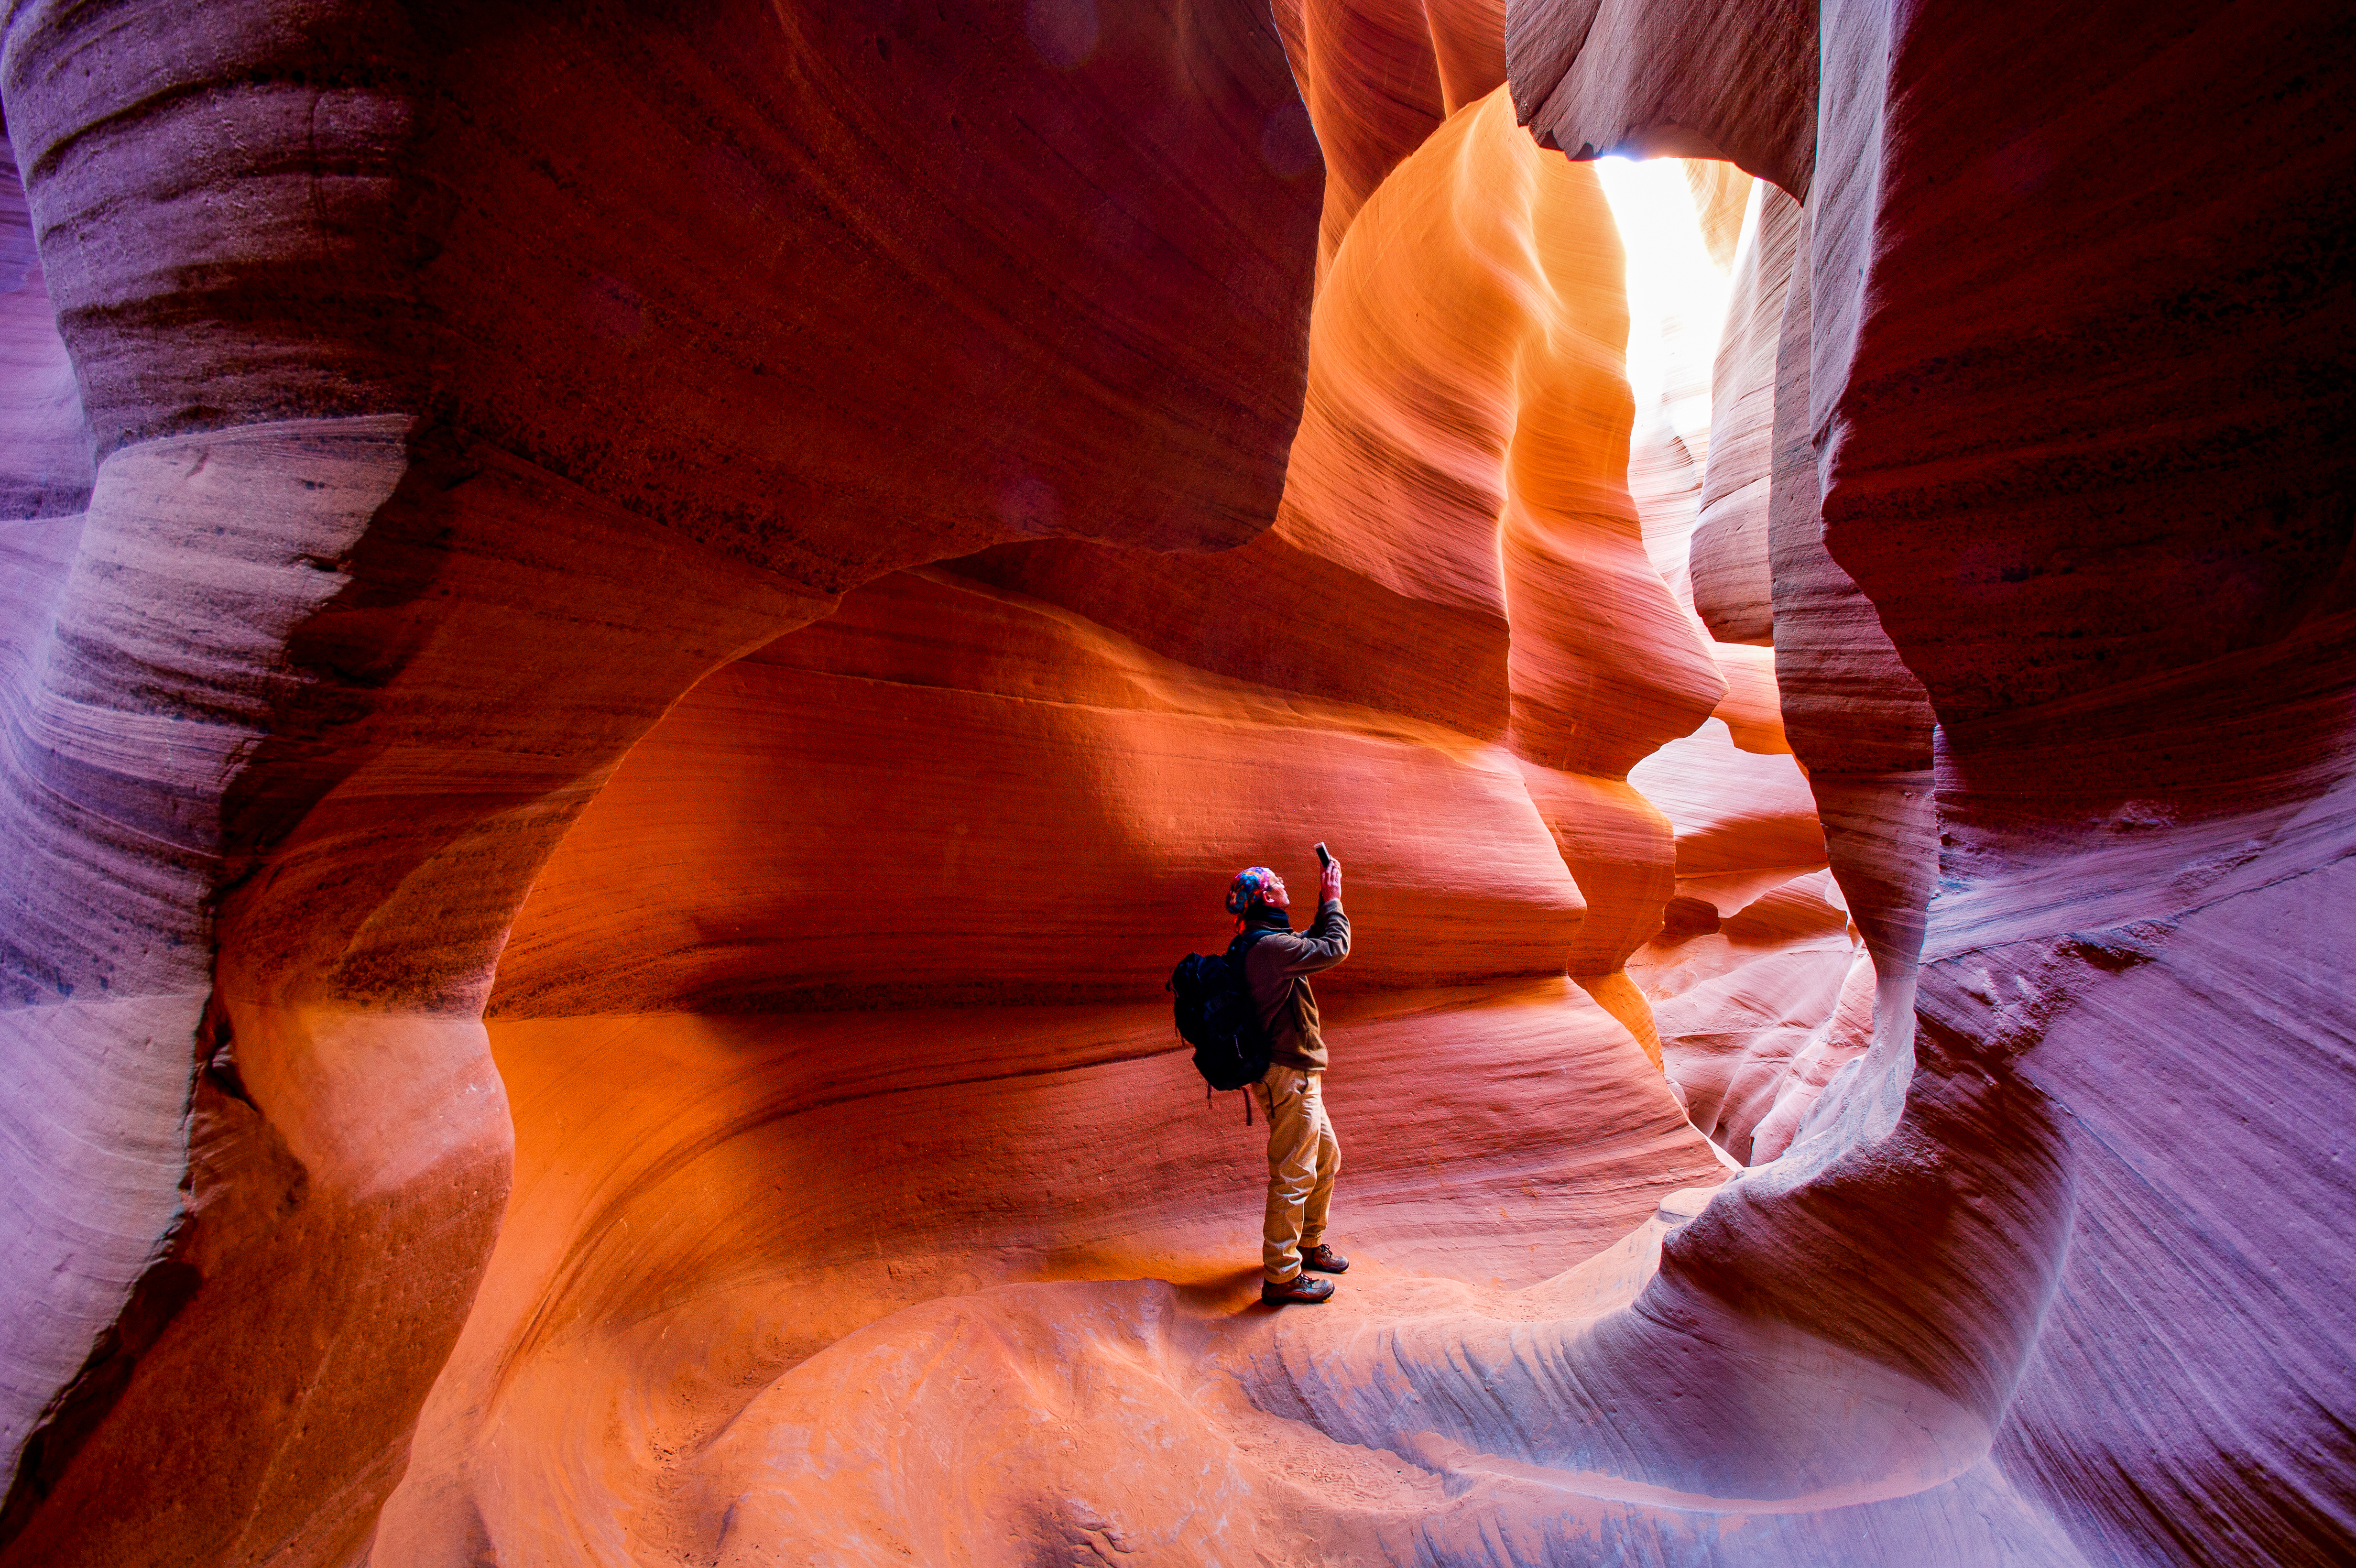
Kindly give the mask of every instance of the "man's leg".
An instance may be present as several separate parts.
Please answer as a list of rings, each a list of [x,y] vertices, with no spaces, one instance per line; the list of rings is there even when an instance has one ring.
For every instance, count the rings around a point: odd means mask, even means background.
[[[1340,1148],[1323,1099],[1322,1074],[1310,1073],[1303,1097],[1311,1125],[1313,1165],[1312,1183],[1305,1198],[1299,1236],[1299,1246],[1305,1248],[1319,1244],[1324,1234],[1334,1179],[1340,1166]]]
[[[1268,1120],[1269,1179],[1264,1219],[1263,1263],[1269,1282],[1287,1284],[1301,1273],[1300,1252],[1307,1202],[1317,1185],[1319,1142],[1309,1091],[1315,1082],[1312,1075],[1287,1066],[1274,1064],[1254,1090]]]

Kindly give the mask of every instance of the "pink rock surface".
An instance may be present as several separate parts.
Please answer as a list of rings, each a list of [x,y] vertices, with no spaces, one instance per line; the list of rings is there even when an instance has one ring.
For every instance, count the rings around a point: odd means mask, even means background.
[[[5,453],[6,470],[0,472],[0,517],[31,519],[78,513],[86,506],[92,477],[91,453],[71,362],[59,335],[13,151],[0,135],[0,453]]]
[[[910,561],[1066,530],[1173,547],[1237,543],[1267,524],[1299,405],[1319,186],[1314,162],[1268,155],[1269,120],[1298,110],[1278,39],[1246,8],[1098,17],[1087,39],[1001,14],[867,18],[729,5],[681,20],[607,11],[569,19],[133,5],[12,16],[1,89],[47,283],[99,464],[80,528],[10,526],[32,575],[13,583],[4,899],[17,990],[5,1035],[12,1207],[1,1242],[13,1293],[0,1365],[12,1561],[349,1560],[402,1470],[410,1424],[465,1317],[500,1221],[512,1136],[478,1015],[508,925],[549,849],[638,735],[712,667],[825,611],[835,590]],[[14,358],[7,409],[57,409],[39,353]]]
[[[1667,1074],[1680,1088],[1693,1124],[1743,1165],[1763,1165],[1783,1154],[1834,1073],[1863,1052],[1870,1041],[1875,976],[1869,955],[1853,946],[1845,933],[1846,915],[1805,888],[1787,883],[1720,923],[1714,933],[1671,945],[1665,938],[1631,972],[1651,987]],[[1685,951],[1707,944],[1718,952]]]
[[[1507,59],[1519,116],[1543,144],[1580,158],[1613,154],[1724,159],[1804,200],[1815,164],[1816,35],[1808,6],[1788,0],[1756,5],[1731,5],[1703,0],[1649,5],[1638,0],[1521,0],[1507,6]]]
[[[1806,778],[1790,754],[1762,754],[1737,749],[1724,722],[1711,720],[1692,735],[1669,741],[1630,771],[1630,781],[1671,819],[1676,837],[1676,871],[1679,880],[1755,873],[1780,869],[1788,874],[1824,864],[1824,846]]]
[[[2326,1143],[2274,1095],[2336,1104],[2348,1086],[2307,1052],[2348,1037],[2344,974],[2310,986],[2277,966],[2272,921],[2299,922],[2292,951],[2340,923],[2328,884],[2346,820],[2339,796],[2346,682],[2345,531],[2299,523],[2346,455],[2305,443],[2351,295],[2313,269],[2308,237],[2346,227],[2343,196],[2318,160],[2348,156],[2347,126],[2320,111],[2350,55],[2319,7],[2104,8],[2075,17],[2066,37],[1965,10],[1837,6],[1823,14],[1825,81],[1805,293],[1784,319],[1809,360],[1804,421],[1818,488],[1770,482],[1778,667],[1792,746],[1811,770],[1836,867],[1884,971],[1873,1045],[1804,1120],[1794,1147],[1670,1243],[1645,1319],[1676,1322],[1694,1285],[1776,1335],[1794,1323],[1958,1394],[1988,1424],[1984,1464],[2051,1532],[2028,1561],[2333,1561],[2352,1538],[2336,1428],[2319,1414],[2346,1392],[2323,1345],[2345,1343],[2346,1322],[2297,1281],[2344,1277],[2347,1251],[2302,1227],[2341,1202]],[[2264,172],[2240,178],[2217,148],[2188,160],[2129,160],[2134,124],[2163,102],[2169,114],[2231,113]],[[1801,1277],[1859,1252],[1903,1262],[1837,1298],[1800,1295]],[[2222,1211],[2222,1192],[2300,1192],[2261,1220]],[[1921,1035],[1902,973],[1921,953]],[[1563,144],[1621,133],[1604,112]],[[1942,837],[1935,899],[1925,864],[1932,834]],[[1739,1330],[1697,1311],[1713,1343]],[[1870,614],[1892,645],[1857,634]]]
[[[1118,1561],[1852,1564],[2337,1563],[2356,1554],[2347,1162],[2356,570],[2349,528],[2352,36],[2321,0],[2039,12],[1948,4],[1744,7],[1555,1],[1445,6],[584,9],[144,4],[11,12],[0,89],[35,248],[0,309],[0,1436],[12,1467],[0,1563]],[[1270,1314],[1253,1304],[1257,1136],[1201,1102],[1152,988],[1235,859],[1300,857],[1348,785],[1365,930],[1331,998],[1355,1269],[1334,1306]],[[1806,206],[1758,248],[1707,486],[1739,514],[1740,592],[1696,596],[1757,618],[1761,476],[1772,646],[1708,644],[1653,557],[1631,486],[1617,248],[1591,174],[1547,148],[1719,155]],[[1035,923],[1101,960],[1047,968],[1015,934]],[[1752,1162],[1732,1179],[1683,1111]]]

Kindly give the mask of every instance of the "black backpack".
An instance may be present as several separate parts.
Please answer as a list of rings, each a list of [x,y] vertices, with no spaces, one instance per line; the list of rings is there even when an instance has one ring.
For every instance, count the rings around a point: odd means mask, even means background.
[[[1241,933],[1223,955],[1188,955],[1174,968],[1165,988],[1173,994],[1175,1022],[1181,1037],[1194,1047],[1194,1061],[1212,1090],[1240,1090],[1262,1078],[1271,1061],[1271,1042],[1262,1025],[1246,977],[1245,960],[1253,944],[1269,933],[1264,929]]]

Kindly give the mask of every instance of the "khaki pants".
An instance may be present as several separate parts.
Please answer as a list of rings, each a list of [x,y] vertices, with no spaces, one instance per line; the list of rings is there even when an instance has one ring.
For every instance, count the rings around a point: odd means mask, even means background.
[[[1340,1150],[1322,1098],[1322,1075],[1275,1063],[1250,1091],[1268,1121],[1269,1182],[1265,1211],[1263,1259],[1267,1278],[1277,1283],[1289,1282],[1301,1273],[1301,1250],[1323,1240],[1333,1181],[1340,1164]]]

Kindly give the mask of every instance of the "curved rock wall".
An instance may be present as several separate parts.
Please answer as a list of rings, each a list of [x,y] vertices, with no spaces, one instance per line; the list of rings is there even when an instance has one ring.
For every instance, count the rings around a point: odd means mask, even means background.
[[[2034,1354],[2026,1358],[1997,1458],[2095,1555],[2328,1562],[2355,1540],[2333,1407],[2344,1402],[2345,1253],[2304,1222],[2340,1202],[2329,1134],[2268,1107],[2344,1097],[2345,1080],[2314,1054],[2350,1036],[2346,977],[2277,959],[2344,921],[2333,885],[2350,815],[2344,771],[2348,558],[2347,443],[2307,439],[2306,415],[2339,396],[2354,294],[2312,249],[2318,235],[2350,231],[2345,189],[2325,174],[2356,148],[2346,123],[2322,107],[2346,86],[2348,23],[2327,7],[2206,7],[2163,16],[2107,6],[2078,22],[2104,47],[2051,112],[1989,122],[1937,88],[1959,65],[2019,105],[2052,41],[1940,12],[1895,26],[1845,25],[1872,91],[1826,118],[1823,169],[1875,173],[1871,225],[1817,225],[1815,409],[1826,543],[1867,594],[1938,712],[1942,886],[1930,909],[1920,1007],[1925,1062],[1947,1083],[1986,1075],[2053,1118],[2046,1145],[2075,1196],[2070,1244]],[[2135,125],[2161,101],[2175,113],[2235,119],[2245,148],[2161,161],[2134,155]],[[2250,1180],[2270,1194],[2263,1211],[2228,1221],[2217,1202]],[[2170,1327],[2115,1356],[2110,1324],[2131,1320]],[[2229,1284],[2257,1256],[2285,1260],[2279,1284]],[[2000,248],[1956,247],[1964,208]],[[2104,344],[2101,369],[2065,344]]]
[[[7,1027],[12,1185],[46,1196],[12,1210],[5,1253],[19,1290],[4,1364],[13,1560],[350,1556],[400,1472],[410,1424],[465,1316],[500,1221],[513,1134],[478,1014],[507,927],[546,854],[637,736],[707,670],[827,610],[838,590],[905,563],[1058,531],[1196,549],[1248,539],[1272,514],[1299,402],[1319,186],[1314,164],[1270,156],[1266,135],[1295,101],[1275,29],[1248,7],[1210,5],[1031,30],[1018,15],[707,7],[684,19],[611,6],[563,19],[498,8],[145,5],[12,12],[0,93],[99,470],[80,537],[33,547],[11,701],[9,933],[26,954]],[[226,1384],[210,1371],[232,1344],[248,1373]]]
[[[1217,895],[1237,864],[1269,858],[1307,888],[1306,844],[1328,837],[1350,869],[1353,956],[1321,982],[1338,1059],[1329,1092],[1352,1171],[1343,1213],[1363,1280],[1456,1275],[1528,1288],[1642,1223],[1662,1192],[1715,1179],[1719,1168],[1622,1023],[1561,977],[1600,915],[1627,928],[1629,896],[1608,880],[1582,899],[1546,814],[1584,788],[1662,821],[1623,777],[1664,730],[1697,725],[1727,686],[1646,559],[1622,483],[1630,411],[1614,350],[1619,258],[1592,174],[1540,152],[1494,94],[1450,119],[1361,208],[1325,277],[1312,330],[1309,405],[1276,527],[1230,555],[1179,558],[1083,542],[1014,545],[883,580],[695,687],[637,745],[550,859],[511,933],[491,1003],[493,1046],[514,1100],[522,1176],[482,1299],[430,1405],[377,1550],[399,1561],[487,1552],[514,1563],[666,1551],[867,1556],[954,1548],[1008,1561],[1098,1532],[1141,1550],[1200,1550],[1199,1502],[1130,1467],[1070,1484],[1034,1433],[1066,1401],[1033,1380],[1104,1379],[1130,1429],[1220,1445],[1240,1400],[1206,1428],[1184,1412],[1201,1365],[1137,1370],[1067,1339],[1085,1321],[1151,1339],[1174,1309],[1133,1289],[1044,1297],[1003,1283],[1165,1277],[1215,1320],[1250,1292],[1258,1151],[1231,1102],[1206,1108],[1155,996],[1175,954],[1225,938]],[[961,1410],[954,1452],[842,1473],[799,1453],[809,1412],[839,1406],[842,1376],[884,1378],[905,1410],[947,1398]],[[1235,1475],[1223,1550],[1292,1548],[1281,1452]],[[929,1339],[944,1295],[993,1325],[999,1300],[1071,1303],[993,1351]],[[1384,613],[1472,644],[1461,663],[1346,630]],[[1301,1460],[1326,1465],[1332,1443],[1271,1422]],[[1658,844],[1653,924],[1676,871],[1665,822]],[[1398,457],[1373,468],[1344,462],[1381,439]],[[1420,1484],[1365,1456],[1369,1485]],[[711,1362],[683,1374],[670,1343]]]
[[[0,1021],[0,1427],[11,1462],[4,1563],[1254,1561],[2075,1563],[2343,1561],[2356,1549],[2338,1123],[2356,1029],[2344,965],[2356,594],[2349,521],[2349,23],[2320,3],[2013,13],[1958,5],[1297,4],[947,8],[143,4],[9,12],[0,87],[35,247],[0,304],[1,560],[0,920],[13,990]],[[1254,1307],[1258,1133],[1198,1098],[1155,988],[1241,860],[1292,871],[1321,836],[1348,861],[1360,949],[1329,984],[1351,1275],[1314,1314]],[[1739,273],[1703,474],[1632,434],[1620,252],[1593,173],[1550,148],[1720,156],[1771,185],[1730,247],[1730,176],[1693,182],[1703,244]]]
[[[1723,159],[1804,199],[1815,165],[1816,37],[1811,7],[1794,0],[1743,5],[1693,0],[1648,5],[1643,0],[1556,0],[1507,5],[1507,56],[1519,116],[1542,144],[1582,158],[1612,155]]]
[[[1351,900],[1366,931],[1326,989],[1404,988],[1558,973],[1584,909],[1505,751],[1403,716],[1219,679],[1148,653],[1074,613],[937,571],[894,575],[847,597],[835,616],[780,639],[701,683],[647,735],[550,859],[512,931],[490,1007],[495,1017],[1099,1004],[1156,996],[1176,955],[1210,941],[1226,923],[1217,901],[1237,867],[1278,854],[1295,883],[1313,885],[1301,847],[1329,835],[1367,890]]]
[[[2345,443],[2304,445],[2312,401],[2339,381],[2351,292],[2311,244],[2349,223],[2322,159],[2346,157],[2347,127],[2321,109],[2351,58],[2345,26],[2307,7],[2100,8],[2055,35],[1964,8],[1837,5],[1822,13],[1824,100],[1805,231],[1783,315],[1769,526],[1775,639],[1787,730],[1821,807],[1833,863],[1883,976],[1874,1046],[1824,1096],[1790,1152],[1676,1235],[1634,1319],[1566,1344],[1560,1355],[1676,1354],[1684,1334],[1806,1333],[1937,1388],[1975,1413],[1985,1458],[1947,1484],[1963,1509],[1973,1487],[2005,1487],[2057,1527],[2030,1560],[2329,1562],[2351,1539],[2332,1408],[2347,1395],[2330,1356],[2349,1327],[2319,1294],[2348,1261],[2298,1220],[2340,1203],[2326,1144],[2274,1095],[2337,1104],[2348,1085],[2310,1052],[2348,1034],[2345,975],[2280,966],[2269,922],[2336,930],[2347,689],[2344,507],[2319,500],[2346,461]],[[2247,178],[2217,161],[2139,158],[2129,129],[2158,110],[2233,119]],[[2239,1175],[2301,1197],[2253,1227],[2218,1206]],[[1559,143],[1609,147],[1627,131],[1603,97],[1578,125],[1555,98]],[[1623,1450],[1609,1474],[1704,1477],[1717,1456],[1644,1459]],[[1546,1462],[1580,1464],[1604,1429],[1574,1427]],[[1514,34],[1576,20],[1583,7],[1531,6]],[[1837,1298],[1800,1294],[1817,1267],[1858,1282]],[[1502,1398],[1496,1409],[1580,1407],[1561,1391]],[[2286,1260],[2279,1285],[2244,1271],[2255,1256]],[[2024,1548],[1986,1537],[1955,1561]],[[1939,835],[1936,897],[1920,848]],[[2232,1475],[2225,1451],[2256,1467],[2263,1483]]]

